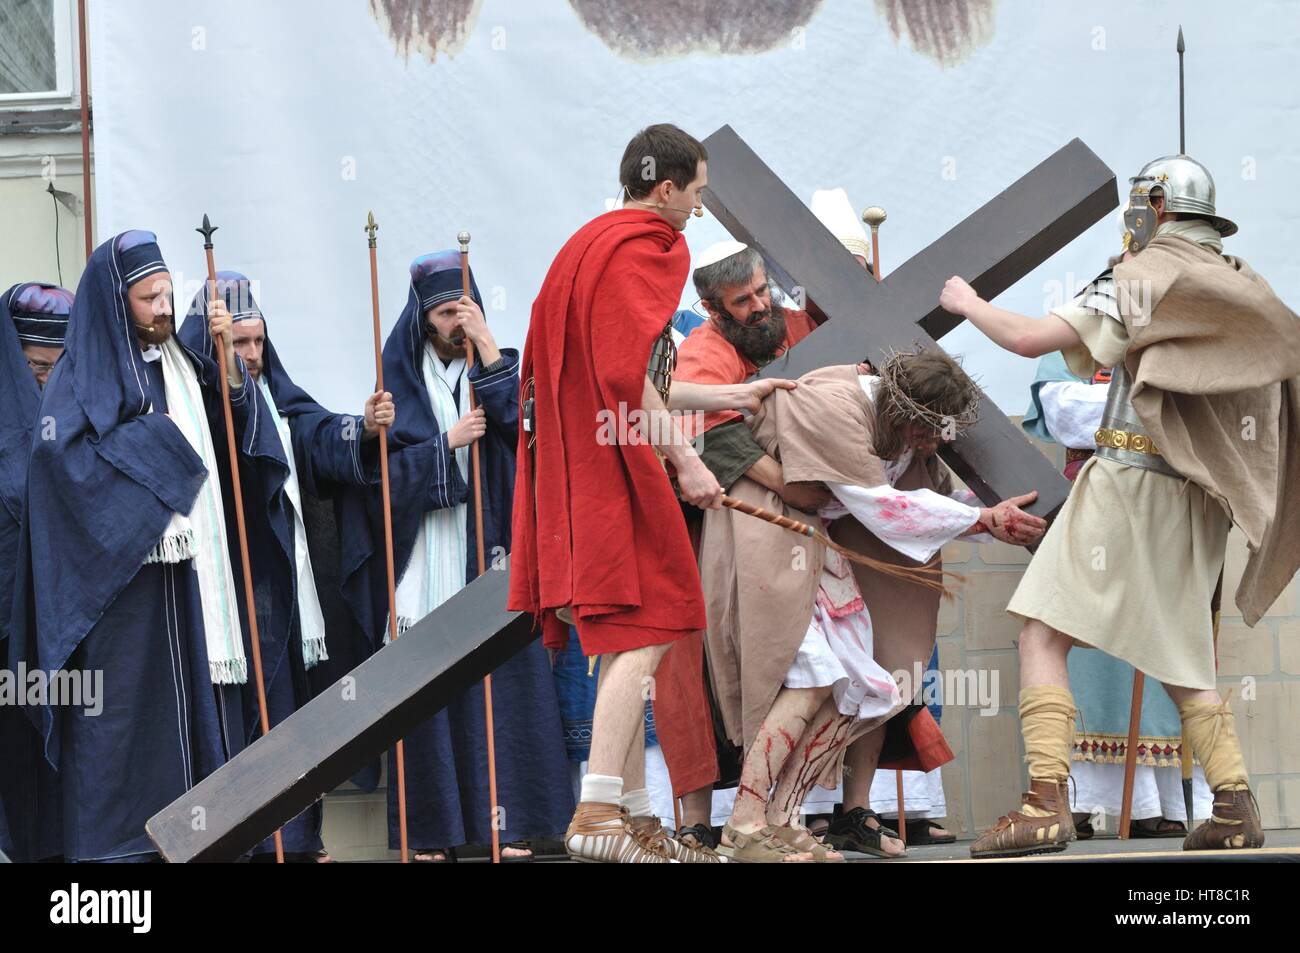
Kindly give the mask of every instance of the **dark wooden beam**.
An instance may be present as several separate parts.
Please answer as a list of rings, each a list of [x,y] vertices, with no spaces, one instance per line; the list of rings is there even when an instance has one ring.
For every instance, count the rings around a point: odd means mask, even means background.
[[[535,639],[531,616],[506,610],[509,570],[488,571],[406,632],[147,822],[146,830],[163,857],[172,862],[234,860],[348,778],[419,723],[427,719]]]
[[[728,125],[704,140],[709,153],[709,185],[703,201],[734,237],[761,252],[773,276],[825,323],[788,353],[765,367],[760,376],[797,377],[815,368],[867,359],[878,364],[892,351],[932,343],[962,320],[939,309],[938,295],[948,276],[964,276],[986,299],[1001,293],[1118,205],[1115,175],[1081,140],[1074,139],[879,283],[863,269],[802,202]],[[990,400],[982,401],[982,420],[941,451],[946,464],[987,504],[1036,488],[1040,499],[1028,510],[1047,517],[1055,513],[1066,497],[1070,485]]]

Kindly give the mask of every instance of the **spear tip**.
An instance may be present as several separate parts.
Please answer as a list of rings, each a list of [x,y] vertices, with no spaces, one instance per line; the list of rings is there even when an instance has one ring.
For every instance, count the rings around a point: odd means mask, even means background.
[[[1185,52],[1185,45],[1182,27],[1180,24],[1178,34],[1176,50],[1181,54]]]
[[[197,232],[204,236],[205,243],[205,247],[212,247],[211,235],[219,228],[210,224],[209,216],[204,213],[201,227],[196,228]]]

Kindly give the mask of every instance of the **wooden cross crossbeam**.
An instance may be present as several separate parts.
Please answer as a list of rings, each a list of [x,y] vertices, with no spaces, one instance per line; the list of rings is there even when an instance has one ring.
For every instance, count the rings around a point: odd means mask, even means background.
[[[710,154],[707,204],[734,236],[758,249],[782,284],[807,288],[808,308],[826,322],[803,342],[763,370],[765,375],[796,377],[819,366],[882,359],[888,351],[941,337],[959,320],[937,309],[938,292],[949,275],[962,275],[985,297],[997,295],[1118,205],[1114,174],[1078,139],[1065,146],[878,285],[728,126],[705,140]],[[530,617],[505,610],[509,567],[485,573],[405,633],[148,821],[147,832],[168,861],[231,860],[238,858],[527,645],[534,635]],[[982,421],[944,451],[945,462],[987,503],[1034,488],[1041,494],[1032,511],[1050,515],[1064,499],[1069,485],[1008,420],[987,402]]]
[[[940,309],[937,296],[948,276],[961,275],[986,299],[1001,293],[1118,205],[1115,175],[1079,138],[1070,142],[879,283],[866,271],[729,125],[704,140],[709,156],[705,204],[734,237],[761,252],[773,277],[788,291],[799,290],[811,315],[825,323],[783,356],[766,365],[759,376],[795,378],[819,367],[869,360],[878,367],[890,351],[934,342],[963,320]],[[1026,510],[1045,517],[1056,513],[1068,493],[1069,483],[990,400],[984,399],[980,421],[940,451],[944,462],[988,505],[1035,488],[1040,495]]]

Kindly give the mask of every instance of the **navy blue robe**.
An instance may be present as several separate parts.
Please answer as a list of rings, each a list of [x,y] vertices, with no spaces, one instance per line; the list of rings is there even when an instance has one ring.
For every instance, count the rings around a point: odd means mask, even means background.
[[[268,432],[275,434],[263,466],[240,465],[249,546],[269,723],[273,728],[310,700],[313,693],[302,651],[292,505],[284,488],[289,472],[279,436],[260,388],[254,388]],[[362,449],[363,417],[329,413],[293,383],[273,347],[268,331],[264,345],[262,374],[273,395],[278,413],[288,419],[301,495],[330,496],[342,485],[363,485],[374,450]],[[323,807],[320,801],[280,828],[285,853],[312,854],[322,850]],[[212,342],[207,330],[206,290],[199,292],[178,335],[186,345],[207,356],[212,356]],[[238,301],[256,307],[247,291],[247,278],[232,272],[218,272],[218,287],[233,315]],[[242,696],[246,743],[261,735],[257,693],[251,674]],[[242,566],[237,551],[233,508],[226,506],[232,565],[242,588]],[[273,839],[267,838],[253,853],[264,854],[274,851]],[[245,652],[251,660],[250,628],[244,619]],[[246,614],[245,603],[240,601],[241,616]],[[330,638],[326,651],[335,652]]]
[[[22,285],[16,285],[0,295],[0,492],[0,662],[7,659],[9,620],[31,438],[40,399],[40,389],[27,365],[10,312],[10,300]],[[17,706],[0,704],[0,850],[16,862],[34,859],[38,850],[32,843],[35,808],[38,747],[33,729]]]
[[[546,651],[537,640],[493,673],[494,729],[498,799],[503,812],[502,842],[556,834],[566,828],[574,807],[554,681]],[[399,580],[409,561],[424,512],[467,502],[467,581],[478,576],[473,497],[435,420],[423,379],[424,309],[413,282],[407,305],[384,347],[385,386],[394,396],[397,418],[389,436],[395,565]],[[426,850],[490,842],[492,834],[483,689],[477,684],[404,738],[408,830],[411,849]],[[467,372],[489,424],[480,444],[485,552],[490,572],[494,557],[509,552],[519,408],[518,352],[505,348],[502,365],[485,374],[479,362]],[[372,490],[366,497],[364,515],[355,495],[342,510],[344,593],[375,648],[383,643],[388,611],[380,493]],[[399,847],[395,762],[390,751],[388,782],[390,848]],[[459,287],[459,269],[446,276]]]
[[[102,711],[62,704],[28,708],[62,788],[61,847],[68,860],[141,860],[153,855],[143,822],[237,753],[244,738],[238,685],[212,685],[197,580],[189,562],[145,565],[144,560],[165,531],[173,512],[189,512],[208,471],[165,411],[161,368],[143,359],[131,324],[126,278],[150,266],[140,255],[161,257],[148,232],[117,235],[93,253],[79,287],[64,354],[42,393],[40,420],[53,422],[47,439],[33,440],[15,583],[9,662],[32,669],[102,672]],[[265,456],[266,437],[249,377],[231,395],[241,453],[251,461]],[[217,368],[212,361],[187,348],[186,355],[196,370],[215,447],[223,448],[224,424]]]

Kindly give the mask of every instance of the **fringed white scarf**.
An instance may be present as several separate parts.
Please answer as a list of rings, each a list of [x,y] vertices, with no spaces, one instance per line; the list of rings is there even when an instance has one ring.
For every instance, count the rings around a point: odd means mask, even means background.
[[[266,377],[261,375],[258,382],[276,425],[288,463],[289,471],[284,488],[293,512],[295,573],[301,645],[305,668],[310,669],[321,660],[328,660],[323,613],[315,583],[308,547],[294,453],[290,422],[280,415]]]
[[[427,511],[423,516],[411,556],[396,588],[397,626],[399,635],[434,610],[464,586],[467,555],[466,503]],[[456,359],[446,367],[426,342],[423,365],[423,375],[433,412],[443,437],[468,409],[468,383],[464,378],[466,368],[465,359]],[[461,447],[454,452],[454,459],[462,477],[467,478],[469,447]],[[459,400],[453,400],[453,391],[460,382]],[[385,627],[385,643],[390,638]]]
[[[179,563],[191,558],[198,577],[211,679],[214,684],[245,684],[248,675],[237,604],[236,588],[230,564],[223,507],[214,448],[196,372],[174,336],[159,348],[168,413],[201,459],[208,473],[189,514],[174,513],[161,539],[147,557],[145,563]]]

